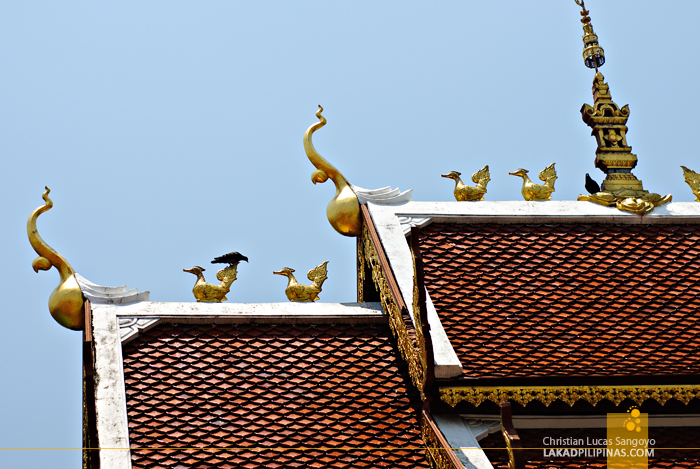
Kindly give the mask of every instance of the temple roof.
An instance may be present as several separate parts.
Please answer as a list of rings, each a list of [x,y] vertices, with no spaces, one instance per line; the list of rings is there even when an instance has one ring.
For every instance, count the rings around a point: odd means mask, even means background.
[[[426,285],[448,337],[463,365],[463,375],[470,378],[545,377],[572,377],[613,376],[698,376],[700,372],[700,326],[696,319],[700,305],[700,225],[542,224],[512,224],[480,223],[470,224],[434,223],[420,230],[420,243],[425,269]]]
[[[133,467],[189,467],[204,464],[219,468],[245,467],[249,468],[292,467],[339,468],[354,467],[428,467],[417,419],[391,343],[388,325],[327,324],[323,325],[270,325],[266,324],[186,325],[163,324],[154,328],[123,347],[130,443],[132,447],[170,447],[166,450],[132,450]]]

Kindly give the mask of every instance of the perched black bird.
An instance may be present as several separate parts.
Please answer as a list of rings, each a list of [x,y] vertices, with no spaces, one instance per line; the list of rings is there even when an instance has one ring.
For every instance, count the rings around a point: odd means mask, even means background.
[[[240,261],[244,261],[248,262],[248,258],[238,252],[234,251],[221,256],[217,257],[211,262],[212,264],[217,263],[227,264],[232,265],[237,265]]]
[[[586,173],[585,187],[586,189],[590,194],[594,194],[601,191],[600,187],[596,181],[592,179],[588,173]]]

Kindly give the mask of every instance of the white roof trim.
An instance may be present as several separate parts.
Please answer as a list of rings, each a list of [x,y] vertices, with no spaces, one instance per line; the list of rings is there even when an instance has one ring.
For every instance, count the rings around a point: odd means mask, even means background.
[[[413,319],[412,312],[410,307],[413,303],[413,261],[409,246],[405,239],[400,220],[394,211],[405,211],[406,207],[417,203],[411,201],[410,203],[398,206],[380,206],[369,203],[368,207],[381,242],[389,261],[405,303],[409,308],[409,313]],[[428,321],[431,327],[430,332],[434,350],[435,376],[439,378],[447,378],[462,375],[462,366],[445,332],[430,296],[426,290],[426,297]]]
[[[83,294],[92,304],[128,304],[143,301],[149,301],[150,291],[137,292],[137,289],[127,290],[126,286],[112,287],[101,286],[89,281],[80,275],[76,273],[75,276]]]
[[[131,459],[127,415],[125,385],[121,342],[116,312],[115,308],[92,305],[92,321],[95,361],[95,392],[96,424],[98,436],[100,467],[114,469],[131,469]]]
[[[399,219],[405,234],[409,234],[411,226],[424,227],[431,223],[579,223],[638,224],[700,224],[700,202],[686,202],[670,203],[657,208],[649,215],[639,216],[610,207],[606,207],[589,202],[579,201],[511,201],[507,202],[495,201],[480,201],[478,202],[412,202],[397,206],[380,208],[391,212]],[[380,207],[368,204],[373,215]]]
[[[459,415],[453,414],[433,414],[432,416],[451,447],[464,467],[468,469],[493,469],[492,465],[479,444],[473,430],[465,423]]]

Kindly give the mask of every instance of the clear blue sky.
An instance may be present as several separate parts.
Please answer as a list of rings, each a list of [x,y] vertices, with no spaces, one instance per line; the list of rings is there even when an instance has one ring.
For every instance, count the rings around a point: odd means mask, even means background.
[[[592,71],[583,66],[579,9],[572,0],[479,2],[471,0],[435,2],[397,1],[372,2],[123,0],[118,1],[0,1],[0,146],[3,164],[0,243],[3,339],[0,343],[0,447],[79,447],[81,443],[81,336],[54,323],[46,303],[59,278],[55,270],[35,274],[25,228],[27,216],[40,204],[44,185],[50,185],[56,207],[39,218],[39,232],[85,277],[101,285],[124,285],[150,291],[154,301],[192,301],[193,276],[181,270],[196,264],[206,266],[213,257],[235,249],[248,256],[228,297],[231,302],[284,302],[285,279],[271,273],[287,265],[302,273],[328,259],[329,276],[320,301],[355,301],[355,241],[336,234],[325,220],[325,206],[335,192],[331,183],[315,186],[309,181],[313,168],[303,152],[302,135],[322,103],[329,124],[315,135],[316,148],[355,184],[367,188],[390,186],[414,190],[414,200],[451,200],[453,184],[439,175],[455,169],[468,176],[487,163],[492,172],[486,200],[520,200],[520,180],[506,173],[523,166],[535,174],[554,161],[559,174],[554,200],[574,200],[582,191],[586,171],[600,182],[603,174],[593,167],[595,143],[578,112],[583,103],[591,103]],[[649,191],[673,194],[675,202],[694,200],[678,165],[700,169],[696,139],[700,101],[698,62],[700,2],[586,1],[608,61],[602,69],[617,104],[631,106],[628,139],[640,161],[635,172]],[[74,468],[81,462],[79,450],[0,450],[0,468]]]

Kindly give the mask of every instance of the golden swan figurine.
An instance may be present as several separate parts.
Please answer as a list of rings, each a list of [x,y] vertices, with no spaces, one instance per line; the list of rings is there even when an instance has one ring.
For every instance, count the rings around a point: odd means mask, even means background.
[[[695,200],[700,202],[700,174],[686,167],[681,165],[682,170],[683,169],[685,181],[688,184],[696,198]]]
[[[490,180],[489,166],[487,165],[472,175],[472,181],[478,185],[474,186],[469,186],[463,183],[460,177],[462,173],[455,171],[451,171],[450,173],[440,176],[455,180],[454,198],[458,201],[479,201],[484,200],[484,195],[487,191],[487,185]]]
[[[298,283],[293,274],[295,270],[289,267],[285,267],[279,271],[273,271],[273,274],[283,275],[288,277],[288,284],[285,290],[285,294],[291,302],[313,302],[319,299],[318,295],[322,290],[322,286],[327,278],[327,260],[321,264],[308,272],[307,278],[312,281],[312,285],[305,285]]]
[[[553,163],[539,173],[538,178],[546,183],[540,184],[533,183],[527,175],[528,170],[521,168],[508,174],[523,178],[523,185],[521,190],[524,200],[529,201],[533,200],[538,201],[544,201],[552,199],[551,193],[555,191],[554,184],[557,178],[556,171],[554,167],[555,163]]]
[[[31,263],[35,272],[42,270],[49,270],[52,266],[58,270],[60,277],[60,284],[51,294],[49,298],[49,310],[53,318],[61,325],[72,330],[84,330],[84,299],[79,285],[75,277],[75,272],[67,260],[45,242],[38,233],[37,226],[37,219],[39,215],[53,208],[53,202],[48,196],[50,189],[45,186],[46,190],[42,196],[45,204],[34,210],[27,221],[27,231],[30,243],[39,256]]]
[[[213,264],[218,263],[229,264],[225,268],[218,271],[216,275],[217,279],[220,280],[220,284],[216,285],[207,283],[203,275],[205,269],[199,266],[194,266],[189,269],[183,269],[183,271],[196,275],[197,279],[192,291],[198,303],[199,302],[207,302],[218,303],[227,300],[226,294],[230,292],[230,288],[232,284],[237,278],[237,267],[240,261],[244,261],[248,262],[248,258],[236,251],[217,257],[211,263]]]

